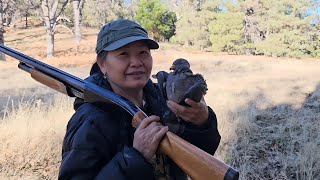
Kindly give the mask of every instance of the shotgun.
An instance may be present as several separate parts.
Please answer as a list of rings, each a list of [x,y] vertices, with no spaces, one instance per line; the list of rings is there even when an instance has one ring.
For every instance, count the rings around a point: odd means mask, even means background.
[[[59,92],[67,95],[70,97],[78,97],[83,99],[87,102],[102,102],[115,104],[125,110],[131,115],[133,115],[132,124],[136,129],[142,120],[147,116],[138,106],[126,99],[112,92],[102,88],[90,82],[81,79],[35,59],[10,48],[0,44],[0,51],[20,61],[18,67],[23,70],[29,73],[33,79]],[[239,177],[239,172],[228,165],[197,147],[184,140],[171,132],[167,132],[159,145],[158,150],[162,153],[170,157],[188,176],[194,180],[237,180]]]

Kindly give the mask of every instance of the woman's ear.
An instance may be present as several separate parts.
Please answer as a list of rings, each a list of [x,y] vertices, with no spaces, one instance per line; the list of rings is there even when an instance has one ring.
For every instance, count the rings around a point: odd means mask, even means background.
[[[105,60],[99,59],[97,57],[97,63],[100,69],[103,74],[106,74],[106,67]]]

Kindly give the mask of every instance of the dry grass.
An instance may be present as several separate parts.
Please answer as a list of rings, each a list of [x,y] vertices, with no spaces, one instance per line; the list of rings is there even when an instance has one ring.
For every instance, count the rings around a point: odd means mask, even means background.
[[[52,100],[45,103],[40,99],[35,98],[26,102],[22,101],[14,109],[4,116],[0,124],[0,130],[1,134],[0,138],[1,142],[0,151],[0,164],[1,169],[0,178],[7,179],[57,179],[57,172],[60,164],[61,148],[61,144],[67,121],[71,117],[72,111],[72,101],[68,97],[61,95],[57,95]]]
[[[193,50],[182,50],[178,47],[165,44],[161,44],[161,49],[153,52],[154,60],[154,73],[160,70],[168,70],[173,59],[183,57],[190,60],[192,69],[196,72],[204,75],[209,86],[209,90],[206,96],[207,104],[214,108],[218,118],[219,130],[222,136],[222,140],[216,155],[239,170],[241,175],[241,179],[320,179],[319,129],[320,111],[320,62],[312,59],[297,60],[293,59],[278,59],[261,57],[243,56],[214,55],[209,52],[201,52]],[[9,58],[9,62],[0,62],[0,106],[7,107],[1,109],[2,120],[0,124],[1,139],[0,170],[0,179],[56,179],[60,159],[61,142],[65,132],[66,123],[73,112],[70,98],[59,96],[54,92],[32,80],[29,75],[16,68],[17,62]],[[86,77],[94,58],[94,51],[96,30],[85,29],[85,39],[82,43],[78,54],[74,53],[72,39],[69,33],[61,29],[57,35],[56,49],[58,53],[56,58],[49,60],[45,60],[45,40],[43,28],[28,29],[8,30],[6,35],[7,45],[31,56],[63,69],[82,78]]]

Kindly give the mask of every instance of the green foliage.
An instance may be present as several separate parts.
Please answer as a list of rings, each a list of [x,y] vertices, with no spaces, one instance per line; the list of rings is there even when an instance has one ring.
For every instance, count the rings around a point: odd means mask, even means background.
[[[211,47],[211,43],[209,38],[210,34],[208,29],[208,25],[214,17],[214,13],[220,9],[218,7],[219,3],[217,2],[208,1],[203,5],[201,10],[194,9],[194,6],[190,6],[188,2],[181,4],[178,10],[178,14],[180,14],[179,20],[177,23],[176,34],[171,41],[175,43],[187,46],[193,46],[201,49],[205,49]]]
[[[320,34],[317,29],[316,31],[312,32],[310,36],[311,36],[310,41],[310,52],[311,56],[316,58],[320,58]]]
[[[132,19],[132,17],[134,13],[132,8],[130,7],[125,7],[124,2],[124,0],[86,0],[83,9],[83,18],[82,22],[84,26],[93,27],[99,28],[108,22],[119,19]]]
[[[136,16],[133,18],[138,22],[150,33],[153,38],[159,41],[159,40],[168,39],[174,34],[175,30],[175,24],[177,20],[175,13],[168,10],[166,8],[161,2],[160,0],[141,0],[138,5]]]
[[[97,11],[97,4],[96,0],[89,0],[91,1],[86,1],[83,10],[83,17],[82,22],[84,26],[91,27],[99,27],[100,25],[99,15]]]
[[[282,2],[273,1],[274,5],[264,8],[269,8],[269,10],[265,10],[267,17],[265,23],[268,25],[266,31],[266,38],[255,42],[256,46],[256,54],[280,57],[278,56],[296,57],[300,58],[306,56],[312,56],[316,55],[312,52],[316,49],[315,48],[319,42],[311,41],[314,34],[309,32],[316,32],[317,30],[310,23],[314,17],[311,15],[306,15],[307,11],[311,9],[311,3],[308,1],[288,1]]]
[[[282,37],[280,37],[277,35],[270,35],[270,37],[266,40],[255,44],[256,49],[255,52],[256,55],[264,55],[268,56],[277,57],[285,56],[287,55],[289,50],[287,46],[282,43],[280,41]]]
[[[243,22],[244,14],[242,13],[234,13],[228,12],[230,13],[220,13],[215,15],[216,19],[209,24],[210,40],[212,44],[212,48],[214,52],[221,52],[219,51],[227,52],[233,54],[241,54],[243,51],[242,45],[244,44],[242,40],[243,40],[243,36],[244,32]]]
[[[258,55],[295,57],[301,57],[310,56],[314,57],[318,56],[317,48],[319,44],[317,29],[311,22],[319,23],[315,14],[310,14],[310,11],[315,9],[312,4],[312,0],[288,0],[284,1],[272,0],[261,0],[257,1],[253,0],[243,0],[233,4],[233,1],[225,1],[224,7],[227,7],[226,16],[235,13],[243,13],[244,15],[242,20],[244,21],[243,26],[244,31],[240,41],[231,38],[232,34],[220,32],[216,32],[220,27],[224,32],[223,28],[218,25],[212,29],[216,29],[212,38],[217,44],[212,46],[215,51],[226,51],[230,53],[230,47],[225,49],[227,42],[233,41],[231,42],[237,41],[237,46],[240,47],[240,53],[250,53]],[[225,21],[226,26],[231,23],[235,26],[240,24],[232,22],[232,18],[226,18],[222,21]],[[228,27],[236,31],[240,29],[236,27]],[[218,24],[223,23],[218,19],[222,17],[217,16]],[[237,50],[231,46],[231,50]],[[240,34],[236,32],[238,38]],[[238,43],[242,41],[243,43]]]
[[[190,12],[189,16],[182,17],[177,23],[177,33],[175,37],[176,43],[183,45],[189,46],[193,46],[201,48],[206,48],[210,46],[209,35],[207,28],[206,19],[202,17],[202,14],[198,12],[194,11],[195,12]]]
[[[159,29],[160,30],[160,34],[167,40],[169,40],[175,33],[175,24],[177,20],[176,14],[173,12],[168,12],[168,11],[162,15],[161,20],[161,25]]]

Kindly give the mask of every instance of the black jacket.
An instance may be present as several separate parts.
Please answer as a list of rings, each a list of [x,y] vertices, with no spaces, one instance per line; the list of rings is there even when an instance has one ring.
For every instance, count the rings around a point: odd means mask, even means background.
[[[132,117],[127,112],[116,106],[108,104],[94,104],[86,103],[81,99],[76,99],[74,106],[76,111],[68,123],[67,129],[62,148],[62,161],[59,173],[59,179],[81,179],[85,180],[92,179],[105,179],[118,180],[131,179],[144,180],[154,179],[154,168],[136,149],[132,147],[134,130],[131,126]],[[215,113],[209,107],[209,123],[201,128],[184,122],[185,129],[180,136],[181,137],[209,153],[213,155],[219,144],[220,140]],[[143,110],[149,115],[156,115],[161,118],[165,107],[167,108],[164,100],[159,96],[160,92],[156,86],[150,80],[144,88],[144,94],[146,99],[147,105]],[[102,73],[98,71],[93,73],[87,80],[107,89],[112,90],[108,82],[103,78]],[[186,179],[186,175],[173,163],[169,160],[171,176],[175,179]]]

